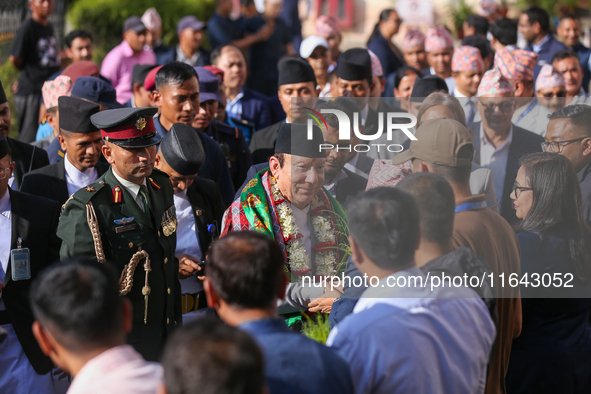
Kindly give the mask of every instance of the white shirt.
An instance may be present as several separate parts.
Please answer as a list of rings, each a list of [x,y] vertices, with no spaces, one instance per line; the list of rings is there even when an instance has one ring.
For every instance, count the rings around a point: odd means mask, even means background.
[[[126,180],[122,178],[114,171],[113,172],[114,176],[118,181],[132,196],[134,200],[138,205],[143,212],[144,210],[144,203],[143,199],[139,194],[140,190],[140,186],[132,182]],[[146,179],[144,178],[142,185],[146,186]]]
[[[226,107],[225,109],[228,115],[235,118],[240,119],[241,119],[242,113],[242,104],[241,99],[244,95],[244,91],[242,91],[232,100],[231,101],[228,97],[226,100]]]
[[[319,98],[327,97],[331,97],[330,92],[330,90],[331,86],[329,82],[327,82],[324,88],[321,89],[319,93]],[[320,88],[320,86],[317,87]]]
[[[173,196],[176,210],[176,215],[178,223],[177,230],[177,242],[175,251],[175,255],[188,254],[201,260],[203,257],[199,242],[194,215],[193,216],[192,207],[187,197],[187,189]],[[193,294],[203,290],[203,284],[198,282],[196,275],[184,279],[180,279],[181,289],[182,294]]]
[[[482,167],[489,168],[493,173],[493,184],[498,201],[502,201],[508,156],[509,147],[512,141],[512,137],[513,133],[512,126],[504,143],[496,149],[488,139],[481,123],[480,128],[480,164]]]
[[[11,203],[8,189],[2,198],[0,198],[0,234],[2,234],[0,237],[0,283],[4,282],[10,256],[12,234],[11,215]],[[5,308],[3,301],[0,299],[0,310],[4,310]]]
[[[453,92],[455,88],[456,84],[455,80],[452,75],[449,77],[444,79],[447,85],[448,89],[449,92]],[[433,75],[437,75],[433,67],[430,67],[430,74]]]
[[[305,248],[306,252],[310,259],[311,265],[314,272],[315,268],[313,266],[314,262],[312,261],[311,246],[311,239],[309,219],[308,214],[310,209],[310,205],[303,209],[299,209],[292,204],[288,202],[291,209],[296,223],[302,235],[302,241]]]
[[[69,161],[67,152],[63,160],[64,160],[66,174],[66,178],[68,190],[68,194],[71,195],[78,191],[78,190],[87,186],[95,182],[98,177],[97,171],[95,167],[90,168],[83,172],[79,170]]]
[[[163,371],[161,365],[155,362],[147,362],[131,345],[122,345],[106,350],[87,362],[78,373],[71,384],[67,394],[100,394],[104,393],[119,394],[156,394],[158,388],[163,380]]]

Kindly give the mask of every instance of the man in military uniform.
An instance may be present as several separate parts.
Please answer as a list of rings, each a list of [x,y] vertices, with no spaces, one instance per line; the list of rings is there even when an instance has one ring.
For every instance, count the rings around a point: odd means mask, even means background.
[[[57,233],[63,241],[60,254],[62,259],[77,255],[96,256],[99,261],[111,264],[121,273],[120,294],[128,296],[133,306],[133,328],[127,339],[147,360],[157,360],[166,339],[176,324],[181,323],[180,288],[177,275],[179,271],[178,261],[175,257],[176,235],[176,216],[173,198],[173,189],[167,175],[153,168],[157,150],[156,145],[161,138],[155,129],[152,117],[158,110],[154,108],[126,108],[99,112],[91,117],[92,123],[100,130],[105,143],[102,149],[103,154],[111,165],[110,169],[94,183],[80,190],[65,204]]]
[[[244,181],[248,170],[253,163],[247,143],[241,129],[230,126],[215,119],[219,103],[224,104],[219,92],[219,79],[210,71],[202,67],[194,67],[199,79],[200,107],[193,123],[193,126],[215,140],[221,147],[225,155],[235,189],[239,187]]]

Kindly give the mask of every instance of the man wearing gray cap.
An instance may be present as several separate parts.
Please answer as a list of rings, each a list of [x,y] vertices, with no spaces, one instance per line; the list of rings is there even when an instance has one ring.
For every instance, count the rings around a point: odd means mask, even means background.
[[[196,264],[205,259],[205,255],[212,241],[217,237],[224,210],[224,203],[218,187],[215,182],[208,179],[198,177],[199,170],[205,159],[205,153],[200,141],[192,127],[182,123],[176,123],[170,129],[160,144],[154,167],[168,174],[174,193],[174,203],[178,223],[175,255],[179,260],[179,277],[181,284],[183,322],[190,320],[201,314],[207,305],[203,288],[203,282],[197,278],[198,273],[202,269]]]
[[[177,232],[177,241],[175,254],[179,261],[179,275],[182,297],[182,310],[184,322],[202,313],[202,309],[207,306],[202,282],[197,277],[197,272],[202,269],[196,264],[205,259],[205,255],[211,243],[217,236],[224,211],[224,204],[218,187],[215,182],[196,176],[205,159],[205,154],[200,140],[192,127],[181,123],[176,123],[170,129],[161,142],[155,161],[155,167],[168,175],[173,187],[176,213],[178,223]]]
[[[335,246],[347,244],[346,227],[347,213],[337,201],[323,188],[326,153],[320,149],[324,142],[322,131],[317,126],[313,126],[309,134],[306,125],[284,123],[280,129],[275,147],[275,154],[269,159],[269,167],[262,170],[246,185],[241,194],[224,214],[221,238],[232,231],[254,230],[263,233],[277,241],[284,252],[286,267],[291,282],[286,290],[285,299],[279,304],[279,313],[283,314],[307,309],[309,302],[320,297],[335,298],[341,293],[326,291],[323,285],[311,286],[311,278],[327,277],[338,274],[344,266],[344,254]]]
[[[165,56],[161,57],[160,64],[165,64],[172,61],[179,61],[187,64],[193,67],[204,66],[210,63],[209,58],[210,54],[202,46],[203,32],[207,25],[192,15],[181,18],[177,24],[177,32],[179,43],[174,51],[169,51]]]
[[[146,43],[146,27],[138,16],[131,16],[123,23],[123,39],[122,43],[114,48],[107,54],[102,63],[101,70],[101,75],[109,79],[117,92],[117,101],[122,104],[130,100],[133,94],[131,89],[132,81],[133,67],[137,64],[156,64],[156,58],[152,49],[145,47]]]

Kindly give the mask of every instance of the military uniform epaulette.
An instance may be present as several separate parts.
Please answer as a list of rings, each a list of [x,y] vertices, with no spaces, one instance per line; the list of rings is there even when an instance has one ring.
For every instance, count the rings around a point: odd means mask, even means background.
[[[65,207],[71,199],[75,199],[85,204],[93,198],[97,193],[101,189],[105,186],[105,182],[100,177],[98,180],[91,184],[85,187],[80,189],[75,193],[64,203],[63,207]]]

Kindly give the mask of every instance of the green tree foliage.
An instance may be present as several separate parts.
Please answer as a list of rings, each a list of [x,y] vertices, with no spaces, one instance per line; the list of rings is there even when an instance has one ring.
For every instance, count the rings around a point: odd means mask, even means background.
[[[150,0],[76,0],[71,6],[67,16],[74,29],[86,29],[93,33],[95,44],[95,60],[101,60],[109,50],[120,43],[122,39],[122,25],[126,18],[134,15],[141,16],[145,10],[151,7],[155,7],[162,18],[163,30],[163,43],[172,44],[177,41],[176,24],[183,17],[187,15],[194,15],[200,20],[207,21],[213,14],[215,7],[215,0],[166,0],[161,3]]]

